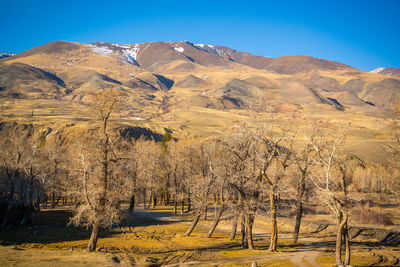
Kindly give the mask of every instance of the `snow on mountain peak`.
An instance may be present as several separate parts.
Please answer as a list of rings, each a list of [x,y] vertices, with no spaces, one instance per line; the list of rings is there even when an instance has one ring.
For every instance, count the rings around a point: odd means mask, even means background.
[[[90,48],[91,48],[92,51],[100,54],[105,56],[111,53],[113,53],[113,51],[107,46],[103,46],[95,44],[87,44],[86,46]]]
[[[131,64],[139,66],[138,62],[137,61],[138,54],[140,49],[138,44],[131,45],[125,44],[115,44],[99,42],[99,43],[86,44],[86,46],[90,48],[92,51],[100,54],[104,56],[117,55],[119,55],[123,61],[129,64]]]
[[[380,72],[386,69],[382,67],[379,67],[371,71],[370,72],[370,73],[374,73],[375,74]]]
[[[184,52],[184,48],[182,47],[174,47],[174,50],[178,52],[183,53]]]
[[[0,53],[0,59],[13,56],[16,55],[15,53],[1,52]]]

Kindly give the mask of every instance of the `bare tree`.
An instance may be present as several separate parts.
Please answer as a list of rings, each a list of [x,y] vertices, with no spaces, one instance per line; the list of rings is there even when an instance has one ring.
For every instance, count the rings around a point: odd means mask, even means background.
[[[333,212],[337,220],[336,247],[336,266],[348,266],[350,263],[350,245],[348,233],[348,227],[349,211],[354,203],[349,194],[348,188],[351,181],[353,169],[349,164],[351,163],[351,158],[346,156],[343,150],[345,139],[344,130],[340,129],[334,134],[327,131],[323,132],[320,130],[317,137],[313,139],[309,138],[308,140],[317,154],[316,161],[316,166],[311,177],[317,189],[319,200],[326,204]],[[345,254],[344,259],[342,259],[342,246],[344,246]],[[344,245],[342,242],[344,239]]]
[[[297,139],[292,143],[291,152],[292,150],[292,158],[294,162],[295,167],[297,170],[293,176],[295,178],[296,198],[296,209],[295,224],[293,234],[293,243],[297,242],[300,230],[302,215],[303,217],[304,203],[304,199],[306,192],[306,185],[309,179],[310,171],[316,155],[315,151],[312,146],[312,144],[314,141],[317,128],[313,127],[312,133],[307,137],[309,141],[300,139],[296,134],[292,137]]]
[[[76,225],[83,225],[88,227],[92,227],[91,234],[87,249],[89,251],[95,251],[100,231],[104,227],[109,227],[114,222],[119,219],[119,211],[120,196],[118,188],[122,184],[120,180],[121,176],[117,174],[113,166],[118,159],[114,150],[113,140],[110,131],[110,124],[112,115],[118,110],[119,100],[118,96],[112,91],[105,90],[96,95],[95,111],[97,114],[98,128],[91,134],[87,134],[84,139],[79,142],[76,147],[78,151],[76,151],[77,158],[80,166],[77,178],[80,182],[77,188],[71,188],[79,201],[76,206],[72,206],[73,212],[73,216],[70,222]]]
[[[293,140],[288,134],[292,126],[287,126],[289,127],[280,129],[280,133],[274,134],[272,127],[269,133],[263,140],[266,146],[266,150],[263,155],[263,163],[262,176],[268,187],[268,191],[270,206],[271,230],[271,236],[270,240],[269,251],[277,252],[278,236],[277,209],[278,195],[281,189],[281,183],[286,174],[286,171],[289,166],[289,162],[292,156],[292,151],[286,147],[292,147]]]
[[[391,165],[393,165],[398,168],[400,167],[400,135],[399,130],[400,132],[400,126],[398,122],[394,125],[393,130],[392,139],[390,144],[385,147],[387,151],[392,155],[391,160],[393,161]],[[396,195],[400,195],[400,175],[396,174],[398,175],[393,175],[388,183],[390,188],[390,192]]]
[[[190,226],[184,236],[190,236],[197,224],[201,216],[205,211],[207,207],[209,198],[212,192],[213,186],[218,178],[217,168],[216,165],[222,157],[221,148],[221,144],[220,144],[214,140],[207,140],[198,146],[194,146],[190,152],[191,154],[191,159],[189,162],[191,171],[190,180],[187,180],[188,184],[187,188],[194,197],[196,209],[196,214]]]
[[[12,224],[19,223],[24,225],[30,222],[30,216],[33,209],[34,201],[42,191],[38,178],[40,163],[40,150],[37,136],[35,136],[32,127],[26,127],[28,130],[18,129],[14,132],[3,139],[0,145],[2,151],[0,158],[5,180],[1,181],[1,188],[2,198],[5,204],[4,211],[0,211],[2,214],[1,226],[4,227],[8,224]],[[17,221],[10,222],[9,219],[19,212],[24,215],[20,218],[18,216]]]
[[[233,221],[233,232],[236,232],[237,219],[241,220],[242,246],[252,249],[254,248],[253,235],[253,224],[259,204],[262,191],[260,180],[265,150],[265,144],[263,141],[262,130],[258,129],[251,129],[244,125],[235,128],[224,140],[225,152],[226,156],[224,157],[227,163],[226,171],[229,177],[229,185],[234,188],[238,196],[236,203],[238,212]]]

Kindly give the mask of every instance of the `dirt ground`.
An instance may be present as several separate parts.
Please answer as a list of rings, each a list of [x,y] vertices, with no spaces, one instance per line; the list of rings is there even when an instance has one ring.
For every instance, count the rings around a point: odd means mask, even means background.
[[[229,232],[231,227],[229,214],[225,216],[211,239],[205,237],[213,218],[213,209],[209,211],[207,220],[203,219],[190,237],[182,236],[190,222],[192,214],[173,215],[171,207],[160,207],[150,210],[137,209],[132,216],[126,216],[119,225],[102,233],[98,243],[98,252],[90,253],[85,251],[89,236],[89,231],[67,225],[68,211],[63,208],[46,210],[34,215],[32,225],[4,230],[0,233],[0,266],[132,266],[254,266],[323,266],[330,266],[334,265],[335,226],[330,223],[335,221],[329,214],[305,214],[298,245],[291,243],[291,231],[293,227],[293,219],[289,216],[279,218],[279,252],[273,253],[267,251],[269,240],[269,222],[266,216],[261,214],[257,217],[254,228],[255,250],[251,251],[240,247],[239,234],[233,242],[228,240]],[[350,233],[352,240],[352,266],[400,266],[400,234],[396,230],[397,224],[390,227],[375,227],[367,226],[352,226]],[[387,205],[388,209],[396,210],[397,206]]]

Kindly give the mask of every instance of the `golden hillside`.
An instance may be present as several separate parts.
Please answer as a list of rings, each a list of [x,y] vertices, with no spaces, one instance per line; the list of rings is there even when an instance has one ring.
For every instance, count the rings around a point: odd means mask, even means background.
[[[230,126],[244,122],[254,126],[265,126],[285,124],[291,122],[300,128],[309,126],[312,121],[324,121],[332,127],[344,125],[348,128],[351,145],[348,149],[360,156],[373,161],[385,162],[385,155],[382,147],[390,138],[392,126],[396,117],[394,112],[400,95],[400,78],[364,72],[340,63],[306,56],[290,56],[278,58],[259,57],[225,47],[181,42],[158,42],[128,45],[121,45],[104,43],[84,44],[57,41],[31,49],[17,55],[0,60],[0,98],[1,103],[0,120],[5,121],[16,121],[22,123],[30,123],[62,130],[68,125],[72,127],[86,127],[94,117],[90,107],[93,93],[109,88],[115,89],[122,95],[126,105],[118,119],[118,123],[143,127],[162,133],[166,127],[177,137],[216,135],[228,130]]]

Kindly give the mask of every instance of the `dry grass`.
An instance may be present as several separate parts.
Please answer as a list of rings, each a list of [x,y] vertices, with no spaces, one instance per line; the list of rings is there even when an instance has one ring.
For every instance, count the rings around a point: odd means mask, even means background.
[[[98,253],[100,252],[93,253],[89,253],[83,250],[65,251],[67,250],[54,250],[38,249],[26,248],[19,246],[0,246],[0,266],[77,266],[115,266],[112,254]]]
[[[379,258],[375,256],[368,252],[362,251],[352,251],[351,262],[349,263],[353,266],[370,266],[375,264],[379,262]],[[321,266],[334,266],[335,264],[335,257],[334,253],[322,253],[321,255],[317,257],[315,261]],[[390,266],[388,265],[377,265],[380,266]]]
[[[358,224],[380,226],[390,226],[394,225],[393,218],[392,214],[387,213],[381,210],[379,210],[368,208],[363,208],[357,210],[353,212],[352,217],[352,221],[358,223]]]

